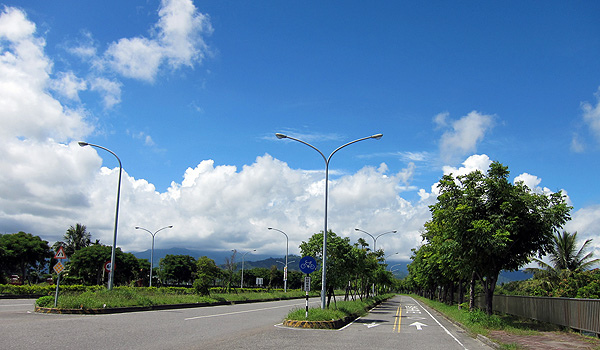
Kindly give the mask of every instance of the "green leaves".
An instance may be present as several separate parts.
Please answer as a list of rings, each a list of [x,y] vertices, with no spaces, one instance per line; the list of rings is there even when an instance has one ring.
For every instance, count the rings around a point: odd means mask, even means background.
[[[527,263],[534,254],[542,254],[551,248],[552,234],[570,219],[570,209],[561,192],[550,194],[536,193],[521,183],[511,184],[508,180],[509,172],[507,167],[497,162],[493,162],[486,174],[476,171],[461,176],[444,175],[437,186],[440,192],[437,203],[431,206],[432,219],[425,224],[425,230],[422,235],[425,243],[414,255],[410,270],[411,274],[418,274],[412,279],[422,285],[441,284],[466,278],[474,270],[484,286],[492,290],[486,290],[486,295],[490,295],[496,285],[488,281],[495,281],[501,270],[515,270]]]

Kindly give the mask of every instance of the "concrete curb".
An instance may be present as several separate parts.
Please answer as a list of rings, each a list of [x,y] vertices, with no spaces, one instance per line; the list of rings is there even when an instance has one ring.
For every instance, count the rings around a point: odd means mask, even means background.
[[[284,326],[290,327],[301,328],[324,329],[339,329],[356,320],[360,316],[347,316],[344,318],[335,320],[323,321],[292,320],[288,320],[286,319],[283,323]],[[371,310],[386,300],[381,300],[372,305],[369,310]]]
[[[478,333],[476,338],[485,344],[495,349],[500,349],[501,347],[501,346],[485,336],[482,335]]]
[[[294,320],[285,320],[283,325],[289,327],[303,328],[322,329],[337,329],[341,328],[354,320],[358,317],[350,317],[350,316],[342,319],[326,321],[316,321]]]
[[[466,327],[459,322],[456,321],[446,316],[446,315],[439,311],[431,307],[424,304],[426,306],[430,309],[435,311],[449,322],[455,325],[471,335],[488,346],[489,346],[495,349],[499,349],[502,347],[501,346],[485,336],[480,334],[474,334],[470,332],[469,331]]]

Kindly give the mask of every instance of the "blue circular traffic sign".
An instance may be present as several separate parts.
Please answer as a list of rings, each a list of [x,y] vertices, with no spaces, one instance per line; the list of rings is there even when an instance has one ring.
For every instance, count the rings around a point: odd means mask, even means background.
[[[309,256],[302,257],[299,263],[300,270],[304,273],[309,274],[313,272],[317,269],[317,265],[316,261],[313,257]]]

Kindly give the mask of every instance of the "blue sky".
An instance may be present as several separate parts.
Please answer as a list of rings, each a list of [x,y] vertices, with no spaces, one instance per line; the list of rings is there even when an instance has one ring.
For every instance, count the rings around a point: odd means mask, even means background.
[[[157,236],[157,247],[181,246],[202,249],[252,249],[275,256],[284,250],[284,240],[265,227],[276,227],[290,233],[290,252],[296,253],[298,244],[323,228],[323,161],[314,150],[291,140],[278,140],[273,133],[282,132],[313,144],[327,155],[345,142],[382,132],[382,140],[366,140],[336,153],[331,162],[330,229],[356,240],[356,226],[375,234],[395,229],[401,233],[384,237],[376,245],[405,259],[420,241],[419,230],[429,217],[427,206],[435,200],[433,186],[444,173],[486,167],[492,159],[507,165],[513,176],[538,191],[566,191],[574,208],[572,221],[565,227],[595,241],[594,248],[600,255],[600,210],[596,180],[600,150],[600,4],[596,2],[504,2],[294,1],[96,1],[4,1],[0,18],[0,101],[1,145],[7,150],[0,163],[0,230],[6,232],[27,231],[53,242],[71,225],[80,221],[105,244],[111,244],[116,175],[114,157],[104,151],[76,146],[79,140],[102,145],[119,154],[125,171],[119,230],[119,246],[132,251],[147,250],[150,238],[131,228],[139,226],[154,230],[167,225],[175,226]]]

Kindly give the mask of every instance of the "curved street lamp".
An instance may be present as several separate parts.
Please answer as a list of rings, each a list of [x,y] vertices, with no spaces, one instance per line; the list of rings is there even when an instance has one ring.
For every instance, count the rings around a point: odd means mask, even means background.
[[[372,238],[373,238],[374,242],[373,248],[373,252],[376,252],[376,242],[379,237],[390,233],[396,233],[397,231],[398,230],[394,230],[382,233],[376,236],[374,236],[368,232],[365,231],[358,228],[355,228],[356,231],[359,231],[364,233],[368,235]]]
[[[119,171],[117,192],[116,207],[115,214],[114,231],[113,242],[111,254],[111,268],[109,272],[108,289],[111,290],[114,284],[114,278],[116,267],[116,242],[117,238],[118,216],[119,208],[120,192],[121,182],[122,168],[122,164],[118,156],[113,152],[105,147],[81,141],[77,143],[82,147],[90,146],[102,149],[110,153],[118,160],[119,166]]]
[[[318,149],[314,146],[302,140],[279,133],[275,133],[276,137],[279,139],[287,138],[304,144],[316,150],[322,157],[325,162],[325,207],[323,239],[322,262],[322,279],[321,302],[321,308],[325,310],[326,304],[326,275],[327,245],[327,219],[328,197],[328,185],[329,163],[333,155],[338,151],[347,146],[357,142],[369,139],[374,139],[379,140],[384,134],[377,134],[355,140],[347,143],[337,148],[327,157]]]
[[[359,231],[364,233],[370,236],[374,241],[373,249],[373,253],[377,254],[376,253],[376,242],[378,238],[386,234],[392,233],[396,233],[398,231],[396,230],[388,231],[380,234],[376,236],[374,236],[368,232],[365,231],[358,228],[355,228],[356,231]],[[375,294],[375,283],[373,283],[372,286],[372,292],[374,296]]]
[[[150,275],[150,280],[149,287],[152,287],[152,283],[153,263],[154,247],[155,235],[160,231],[169,228],[169,229],[173,227],[174,226],[171,225],[164,227],[154,232],[154,233],[144,228],[137,226],[134,228],[137,229],[143,230],[151,234],[152,238],[151,258]]]
[[[395,252],[395,253],[390,254],[384,257],[384,262],[388,260],[386,259],[390,257],[390,256],[399,254],[399,252]]]
[[[244,268],[244,258],[246,254],[250,253],[250,251],[246,252],[247,253],[242,254],[242,262],[241,279],[240,288],[243,288],[243,284]],[[255,249],[251,251],[256,251],[256,249]]]
[[[287,280],[288,260],[289,242],[289,238],[287,234],[281,230],[274,228],[270,227],[267,229],[277,231],[285,235],[286,239],[286,251],[285,262],[284,281],[284,293],[288,292],[287,291]]]

